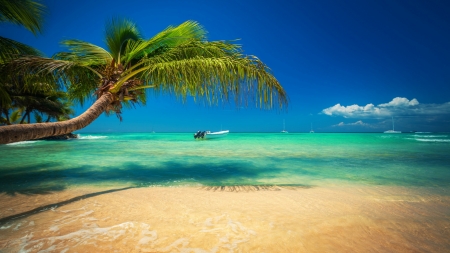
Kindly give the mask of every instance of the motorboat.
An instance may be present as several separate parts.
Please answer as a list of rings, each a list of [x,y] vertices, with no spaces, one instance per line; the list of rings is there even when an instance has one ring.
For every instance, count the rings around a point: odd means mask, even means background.
[[[229,130],[226,130],[222,131],[215,132],[207,131],[198,131],[198,132],[194,134],[194,138],[197,139],[213,139],[225,137],[229,132]]]

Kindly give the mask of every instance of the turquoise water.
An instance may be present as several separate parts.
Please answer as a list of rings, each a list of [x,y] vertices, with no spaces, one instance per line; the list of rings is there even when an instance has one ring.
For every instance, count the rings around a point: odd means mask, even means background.
[[[9,194],[22,193],[40,193],[85,185],[132,186],[164,186],[275,185],[321,186],[335,184],[422,186],[448,187],[450,180],[450,134],[424,133],[401,134],[355,133],[314,133],[283,134],[275,133],[231,133],[223,139],[198,141],[189,133],[166,134],[162,133],[129,133],[99,134],[80,134],[80,139],[68,141],[31,141],[0,146],[0,192]]]

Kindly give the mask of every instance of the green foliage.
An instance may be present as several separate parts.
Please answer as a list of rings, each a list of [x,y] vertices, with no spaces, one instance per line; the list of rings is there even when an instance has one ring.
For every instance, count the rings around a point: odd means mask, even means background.
[[[19,121],[21,117],[22,111],[20,110],[16,110],[12,112],[10,118],[10,123],[15,124],[17,124]]]
[[[45,6],[38,1],[24,0],[0,0],[0,22],[7,22],[15,24],[21,25],[35,34],[40,33],[42,30],[43,16],[45,12]]]
[[[118,60],[120,63],[120,56],[125,49],[127,41],[138,41],[141,37],[140,33],[138,30],[136,25],[130,21],[125,19],[119,18],[114,18],[106,24],[105,33],[106,43],[109,50],[114,59]]]
[[[43,120],[41,115],[39,113],[35,112],[34,115],[36,123],[42,123]]]
[[[149,39],[144,39],[134,23],[128,20],[115,18],[106,24],[106,42],[108,50],[84,41],[76,40],[62,41],[68,50],[57,54],[50,58],[33,55],[14,60],[11,65],[26,81],[31,74],[33,83],[46,83],[65,86],[70,95],[69,99],[82,103],[93,94],[99,97],[108,92],[114,94],[114,100],[106,111],[115,112],[120,116],[122,106],[130,107],[137,103],[145,103],[147,94],[144,89],[151,89],[156,93],[175,95],[185,102],[187,97],[192,96],[197,101],[204,101],[208,106],[232,99],[239,105],[248,105],[251,101],[258,107],[264,108],[283,107],[288,105],[287,94],[266,65],[256,57],[243,54],[241,46],[231,41],[206,41],[206,32],[197,22],[187,21],[178,26],[171,26]]]
[[[22,55],[36,55],[41,56],[42,54],[37,50],[31,47],[16,41],[6,38],[0,36],[0,64],[3,64]]]

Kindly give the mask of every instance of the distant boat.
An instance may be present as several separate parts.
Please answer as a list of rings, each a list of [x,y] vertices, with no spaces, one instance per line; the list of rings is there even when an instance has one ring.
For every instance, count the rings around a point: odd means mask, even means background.
[[[205,131],[198,131],[198,132],[194,134],[194,138],[197,139],[214,139],[224,137],[229,133],[229,130],[226,130],[222,131],[215,132]]]
[[[314,133],[314,131],[312,127],[312,122],[311,124],[311,128],[310,133]]]
[[[384,133],[401,133],[401,131],[395,131],[394,125],[394,121],[392,116],[392,119],[393,129],[391,130],[384,131]]]
[[[283,120],[283,131],[282,129],[281,133],[287,133],[289,132],[285,130],[285,120]]]

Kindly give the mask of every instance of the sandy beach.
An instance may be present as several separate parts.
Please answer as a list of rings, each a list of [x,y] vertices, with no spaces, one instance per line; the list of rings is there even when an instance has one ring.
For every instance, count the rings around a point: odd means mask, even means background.
[[[165,187],[135,188],[105,193],[75,201],[1,224],[0,235],[0,247],[5,252],[214,252],[445,252],[450,246],[450,198],[444,192],[429,192],[425,189],[381,186],[334,186],[309,188],[275,187],[266,189],[246,188],[223,188]],[[26,212],[37,207],[57,203],[82,195],[109,190],[102,188],[72,188],[59,192],[37,195],[0,195],[1,206],[0,218]]]

